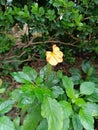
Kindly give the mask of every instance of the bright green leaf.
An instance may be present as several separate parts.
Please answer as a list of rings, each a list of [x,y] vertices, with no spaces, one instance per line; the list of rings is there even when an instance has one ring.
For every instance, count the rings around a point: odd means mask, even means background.
[[[72,113],[72,108],[71,104],[65,101],[60,101],[60,104],[62,108],[63,112],[64,119],[63,122],[63,130],[69,130],[69,129],[70,125],[69,127],[70,122],[70,118],[69,118]]]
[[[0,118],[0,130],[15,130],[15,128],[13,123],[7,116],[3,116],[1,117]]]
[[[45,118],[47,119],[48,125],[48,130],[63,130],[63,113],[62,109],[60,105],[55,99],[52,99],[48,97],[46,98],[45,98],[41,107],[41,115]]]
[[[15,102],[14,100],[9,100],[2,102],[0,105],[0,114],[4,114],[10,111],[12,108]]]
[[[69,117],[72,113],[72,107],[70,103],[65,101],[60,101],[60,104],[63,110],[64,117],[69,118]]]
[[[63,76],[62,81],[65,89],[68,97],[74,99],[75,97],[74,91],[73,87],[74,85],[72,81],[69,77],[65,76]]]
[[[85,100],[82,98],[78,98],[75,100],[75,104],[79,106],[80,107],[84,107],[86,104]]]
[[[94,130],[94,120],[90,112],[84,109],[80,109],[79,114],[79,118],[81,122],[81,123],[86,130]]]
[[[31,80],[35,81],[36,77],[37,77],[37,73],[36,70],[28,66],[24,66],[26,67],[23,67],[23,72],[29,76],[30,79],[31,77]]]
[[[31,78],[32,77],[30,77],[26,74],[22,72],[14,72],[11,74],[16,81],[20,83],[25,83],[29,82],[32,83]]]

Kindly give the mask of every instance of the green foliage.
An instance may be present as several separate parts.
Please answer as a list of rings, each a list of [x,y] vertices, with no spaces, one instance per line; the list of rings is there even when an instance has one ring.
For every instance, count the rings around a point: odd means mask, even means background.
[[[84,61],[81,66],[82,71],[74,68],[70,68],[71,76],[69,77],[63,74],[60,70],[56,72],[52,70],[52,66],[47,65],[41,69],[39,73],[34,69],[28,66],[24,66],[22,71],[16,72],[11,73],[14,79],[21,85],[9,94],[10,98],[8,100],[0,99],[0,129],[7,130],[5,129],[12,130],[36,130],[70,130],[68,129],[77,130],[84,130],[82,129],[90,130],[94,130],[94,121],[97,116],[98,119],[98,79],[95,73],[94,67],[89,64],[88,62]],[[72,56],[72,54],[76,54],[79,52],[94,52],[98,55],[98,46],[97,42],[98,36],[98,26],[97,28],[98,20],[98,13],[97,8],[98,4],[97,0],[91,2],[88,0],[80,0],[75,3],[71,1],[59,0],[50,0],[44,5],[40,6],[39,3],[28,1],[26,4],[26,1],[20,1],[24,6],[17,2],[18,1],[13,0],[12,6],[5,1],[1,1],[0,6],[0,54],[3,54],[11,49],[14,44],[14,40],[11,28],[12,28],[15,23],[18,23],[20,25],[20,29],[23,29],[23,24],[27,22],[29,29],[29,36],[25,36],[24,41],[35,43],[41,43],[39,46],[35,45],[34,47],[28,46],[24,50],[27,54],[23,55],[20,59],[31,56],[32,50],[36,53],[41,55],[41,57],[44,57],[45,52],[43,49],[44,43],[51,43],[57,41],[56,43],[62,43],[67,46],[63,48],[66,59],[71,61],[73,64],[75,60]],[[16,110],[20,110],[20,117],[18,116],[13,119],[8,115],[13,108],[15,104]],[[4,94],[6,88],[3,88],[1,82],[0,87],[0,94]],[[16,53],[24,49],[24,47],[21,49],[15,50]],[[6,68],[6,67],[11,68],[5,63],[5,68],[3,65],[2,69]],[[9,74],[8,70],[6,73]],[[30,5],[27,3],[31,3]]]
[[[60,105],[56,100],[49,97],[47,98],[45,98],[42,104],[41,114],[43,118],[46,118],[48,122],[48,130],[52,130],[52,129],[56,130],[63,129],[63,113],[62,109]]]
[[[0,115],[4,114],[10,111],[12,108],[15,102],[12,100],[8,100],[0,104]]]
[[[81,66],[82,68],[82,72],[81,71],[77,69],[74,68],[70,69],[72,75],[73,76],[69,77],[65,75],[59,70],[56,72],[52,70],[52,66],[48,64],[41,69],[39,73],[34,69],[28,66],[24,66],[22,71],[16,72],[11,73],[11,74],[16,81],[22,85],[11,92],[10,91],[10,96],[8,100],[4,100],[0,101],[0,120],[3,122],[0,126],[5,128],[8,129],[17,130],[25,130],[29,129],[32,130],[34,129],[39,130],[43,129],[48,130],[67,130],[71,129],[78,130],[83,130],[83,128],[87,130],[91,129],[94,130],[94,122],[96,118],[97,117],[98,117],[98,85],[96,84],[97,78],[94,71],[94,67],[89,64],[89,62],[84,61]],[[12,110],[14,106],[15,106],[17,110],[22,110],[19,112],[20,116],[20,117],[16,116],[11,122],[10,118],[12,118],[8,113]],[[85,73],[85,77],[82,77],[82,73]],[[10,125],[6,124],[6,122],[10,122]],[[93,68],[92,72],[91,68]],[[21,126],[20,124],[21,121]]]
[[[33,39],[34,40],[43,42],[50,39],[52,37],[53,40],[57,40],[57,39],[62,42],[72,43],[70,44],[75,47],[73,48],[69,48],[67,52],[65,50],[65,54],[67,53],[71,58],[73,54],[79,52],[87,52],[85,51],[98,53],[98,47],[97,42],[98,36],[97,38],[98,31],[97,24],[98,18],[97,14],[98,14],[97,8],[98,2],[95,0],[93,2],[89,2],[89,0],[85,1],[78,1],[75,3],[72,1],[63,1],[65,0],[60,1],[50,0],[46,2],[39,2],[41,1],[35,2],[30,0],[26,1],[20,1],[18,2],[15,0],[12,1],[12,6],[11,6],[5,2],[3,3],[1,1],[1,6],[2,8],[2,4],[5,8],[5,12],[1,7],[0,15],[1,25],[0,24],[2,30],[1,32],[4,34],[2,31],[8,31],[8,29],[12,27],[14,23],[20,23],[18,24],[22,27],[24,23],[27,23],[29,27],[30,40],[32,40],[32,38],[35,34],[36,32],[37,36],[37,37]],[[3,44],[3,39],[1,36],[2,45],[4,46],[1,52],[0,53],[8,51],[12,46],[11,42],[10,40],[7,49],[6,47],[6,38]],[[38,33],[42,34],[40,36],[42,37],[38,38]],[[74,62],[74,59],[72,57],[71,62]]]
[[[1,118],[0,116],[0,129],[3,130],[7,130],[5,129],[10,130],[15,130],[15,128],[13,122],[10,120],[11,119],[6,116],[2,116]]]
[[[17,103],[17,109],[21,109],[22,110],[20,114],[22,115],[22,116],[26,114],[26,115],[23,119],[23,123],[21,127],[22,129],[22,126],[24,130],[28,129],[32,130],[33,129],[37,129],[37,130],[41,129],[50,130],[60,130],[58,129],[65,130],[73,129],[76,130],[83,130],[84,127],[87,130],[91,129],[94,130],[94,121],[97,116],[98,118],[98,89],[97,85],[95,81],[91,81],[90,78],[93,75],[89,75],[89,79],[85,77],[86,78],[82,78],[82,76],[79,70],[77,68],[76,71],[73,68],[71,71],[72,73],[72,77],[65,76],[61,71],[54,72],[51,67],[51,66],[47,64],[44,68],[41,69],[39,75],[33,68],[26,66],[24,67],[22,71],[18,72],[14,72],[11,74],[17,82],[21,83],[22,85],[21,87],[16,89],[11,93],[11,97],[10,98],[14,99]],[[90,67],[93,67],[87,62],[85,62],[85,68],[83,62],[82,67],[84,71],[88,76],[88,71]],[[81,82],[74,82],[76,81],[71,78],[75,77],[79,75]],[[95,100],[93,96],[93,94],[95,96]],[[9,108],[7,111],[8,112]]]
[[[79,84],[83,82],[83,79],[87,81],[96,82],[97,83],[98,82],[98,78],[97,78],[94,66],[90,65],[91,64],[87,61],[83,61],[82,65],[81,66],[82,71],[78,70],[80,69],[74,68],[70,68],[70,72],[72,76],[71,77],[71,78],[74,83],[75,84]]]

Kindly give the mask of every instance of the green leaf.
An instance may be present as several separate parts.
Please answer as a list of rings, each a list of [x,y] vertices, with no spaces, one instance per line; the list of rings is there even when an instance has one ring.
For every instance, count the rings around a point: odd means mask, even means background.
[[[63,75],[62,71],[60,70],[58,70],[57,73],[57,77],[61,79],[62,79]]]
[[[62,108],[63,112],[64,119],[63,122],[63,130],[69,130],[69,126],[70,122],[69,118],[72,113],[72,109],[71,104],[65,101],[60,101],[60,104]]]
[[[91,67],[89,62],[85,61],[82,63],[82,69],[84,73],[88,73],[88,71],[90,68]]]
[[[72,107],[70,103],[65,101],[60,101],[60,104],[63,110],[64,117],[69,118],[69,117],[72,113]]]
[[[1,117],[0,118],[0,130],[15,130],[15,128],[13,123],[7,116],[3,116]]]
[[[45,96],[52,97],[52,93],[51,90],[44,88],[38,88],[38,87],[34,89],[35,94],[38,100],[42,102],[44,97]]]
[[[40,123],[36,130],[48,130],[48,124],[46,119],[43,119]]]
[[[71,78],[74,83],[75,84],[79,84],[81,80],[81,73],[78,69],[74,68],[70,68],[70,72],[72,76]]]
[[[85,100],[82,98],[78,98],[75,100],[75,104],[80,107],[84,107],[86,104]]]
[[[36,77],[37,77],[37,73],[36,70],[28,66],[24,66],[26,67],[23,67],[23,72],[28,75],[31,79],[31,80],[35,81]]]
[[[80,92],[81,94],[90,95],[94,92],[95,88],[95,84],[92,82],[83,82],[80,86]]]
[[[6,89],[5,88],[1,88],[0,91],[0,93],[4,93]]]
[[[40,76],[42,79],[45,78],[47,71],[47,66],[44,66],[40,71]]]
[[[84,109],[80,109],[79,114],[79,118],[83,126],[86,130],[94,130],[94,120],[90,112]]]
[[[95,91],[93,94],[89,95],[86,96],[86,99],[91,102],[98,102],[98,92]]]
[[[36,129],[38,125],[40,120],[42,119],[41,114],[40,106],[36,106],[38,107],[34,107],[30,113],[28,113],[24,120],[23,125],[23,130],[35,130]]]
[[[56,16],[55,15],[55,11],[53,10],[49,10],[51,9],[47,10],[46,14],[46,18],[50,19],[49,20],[49,21],[53,21],[54,20]]]
[[[62,81],[66,91],[68,97],[72,98],[73,100],[75,97],[73,86],[74,86],[74,85],[72,81],[69,77],[65,76],[63,76]]]
[[[41,109],[41,115],[45,118],[47,118],[48,126],[48,130],[62,130],[63,128],[63,112],[61,107],[59,103],[54,99],[48,97],[46,98],[45,98],[42,104]]]
[[[56,98],[60,95],[64,94],[64,92],[62,88],[58,86],[55,86],[51,88],[53,93],[54,98]]]
[[[14,100],[6,100],[8,101],[4,101],[4,102],[0,104],[0,114],[4,114],[10,111],[12,108],[15,102]]]
[[[32,14],[37,14],[38,12],[38,3],[34,3],[31,7],[33,8],[31,10]]]
[[[74,114],[72,117],[72,121],[74,129],[75,130],[83,130],[83,127],[80,121],[79,116],[80,115]]]
[[[33,80],[34,82],[37,76],[37,73],[33,68],[26,66],[24,68],[23,66],[23,71],[19,72],[14,72],[11,74],[17,82],[21,83],[25,83],[30,82],[31,84]]]
[[[15,130],[20,130],[20,117],[17,116],[13,121],[15,128]]]
[[[29,82],[32,83],[31,78],[32,77],[30,77],[26,74],[23,72],[14,72],[11,74],[16,81],[20,83],[25,83]]]
[[[87,109],[92,115],[93,116],[98,116],[98,104],[93,103],[89,102],[86,104]]]

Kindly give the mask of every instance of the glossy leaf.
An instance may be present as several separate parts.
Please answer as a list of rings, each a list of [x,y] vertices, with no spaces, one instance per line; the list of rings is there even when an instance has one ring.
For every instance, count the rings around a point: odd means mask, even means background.
[[[14,72],[11,74],[16,81],[20,83],[25,83],[29,82],[32,83],[31,77],[30,77],[26,74],[22,72]]]
[[[31,79],[31,80],[35,81],[36,77],[37,77],[37,73],[36,70],[28,66],[24,66],[26,67],[23,67],[23,72],[28,75]]]
[[[30,82],[31,84],[33,80],[34,82],[37,76],[37,72],[32,68],[28,66],[24,66],[26,67],[23,67],[23,71],[18,72],[14,72],[11,74],[17,82],[21,83],[25,83]]]

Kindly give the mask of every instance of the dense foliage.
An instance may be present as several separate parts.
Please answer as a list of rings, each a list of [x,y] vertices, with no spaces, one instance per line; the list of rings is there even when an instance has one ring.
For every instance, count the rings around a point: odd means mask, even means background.
[[[80,71],[76,68],[70,68],[70,76],[68,76],[59,69],[57,72],[52,69],[51,62],[54,66],[56,65],[64,60],[73,63],[75,62],[75,56],[90,53],[90,56],[97,56],[98,54],[98,0],[32,0],[1,0],[0,3],[0,73],[0,129],[7,130],[74,130],[94,130],[94,124],[97,119],[98,121],[98,79],[96,75],[94,67],[89,64],[89,62],[84,61],[81,66]],[[28,62],[38,59],[46,59],[51,64],[48,64],[39,70],[39,72],[32,67],[28,67]],[[46,54],[46,50],[49,49],[51,44],[57,44],[62,48],[60,49],[55,45],[54,46],[53,52],[49,51]],[[7,77],[11,82],[6,82]],[[13,81],[14,85],[10,83]],[[17,72],[12,72],[13,70]]]
[[[97,0],[92,0],[92,3],[88,0],[82,0],[74,2],[74,1],[61,0],[55,1],[57,0],[51,0],[42,2],[38,1],[38,2],[35,1],[31,2],[31,0],[19,1],[13,0],[11,4],[11,2],[4,2],[3,0],[1,1],[0,22],[0,34],[1,32],[0,39],[0,43],[1,41],[0,48],[0,53],[3,53],[9,50],[10,50],[13,45],[13,39],[10,34],[11,29],[17,22],[21,29],[23,28],[23,24],[27,23],[29,28],[29,40],[31,40],[33,35],[34,37],[33,42],[36,37],[37,37],[36,41],[38,41],[42,42],[42,44],[46,41],[57,41],[57,43],[61,43],[64,44],[65,42],[65,46],[63,48],[66,54],[66,50],[73,53],[73,54],[79,52],[93,52],[98,53],[98,30],[98,9],[97,11],[98,4]],[[7,47],[6,45],[7,42]]]
[[[11,73],[11,74],[16,81],[22,85],[20,86],[9,93],[9,99],[4,101],[0,101],[0,129],[15,130],[28,130],[26,129],[33,130],[83,130],[84,127],[85,129],[86,130],[94,130],[94,123],[98,116],[98,79],[96,76],[95,71],[93,66],[92,66],[87,62],[83,62],[81,67],[83,71],[81,71],[76,68],[71,68],[70,71],[72,75],[69,77],[65,75],[59,70],[56,72],[52,70],[52,65],[48,64],[40,70],[40,71],[39,75],[36,70],[28,66],[24,66],[22,71],[16,72]],[[10,118],[10,115],[6,115],[14,108],[15,111],[16,109],[16,116]],[[4,88],[0,88],[0,93],[4,93]]]

